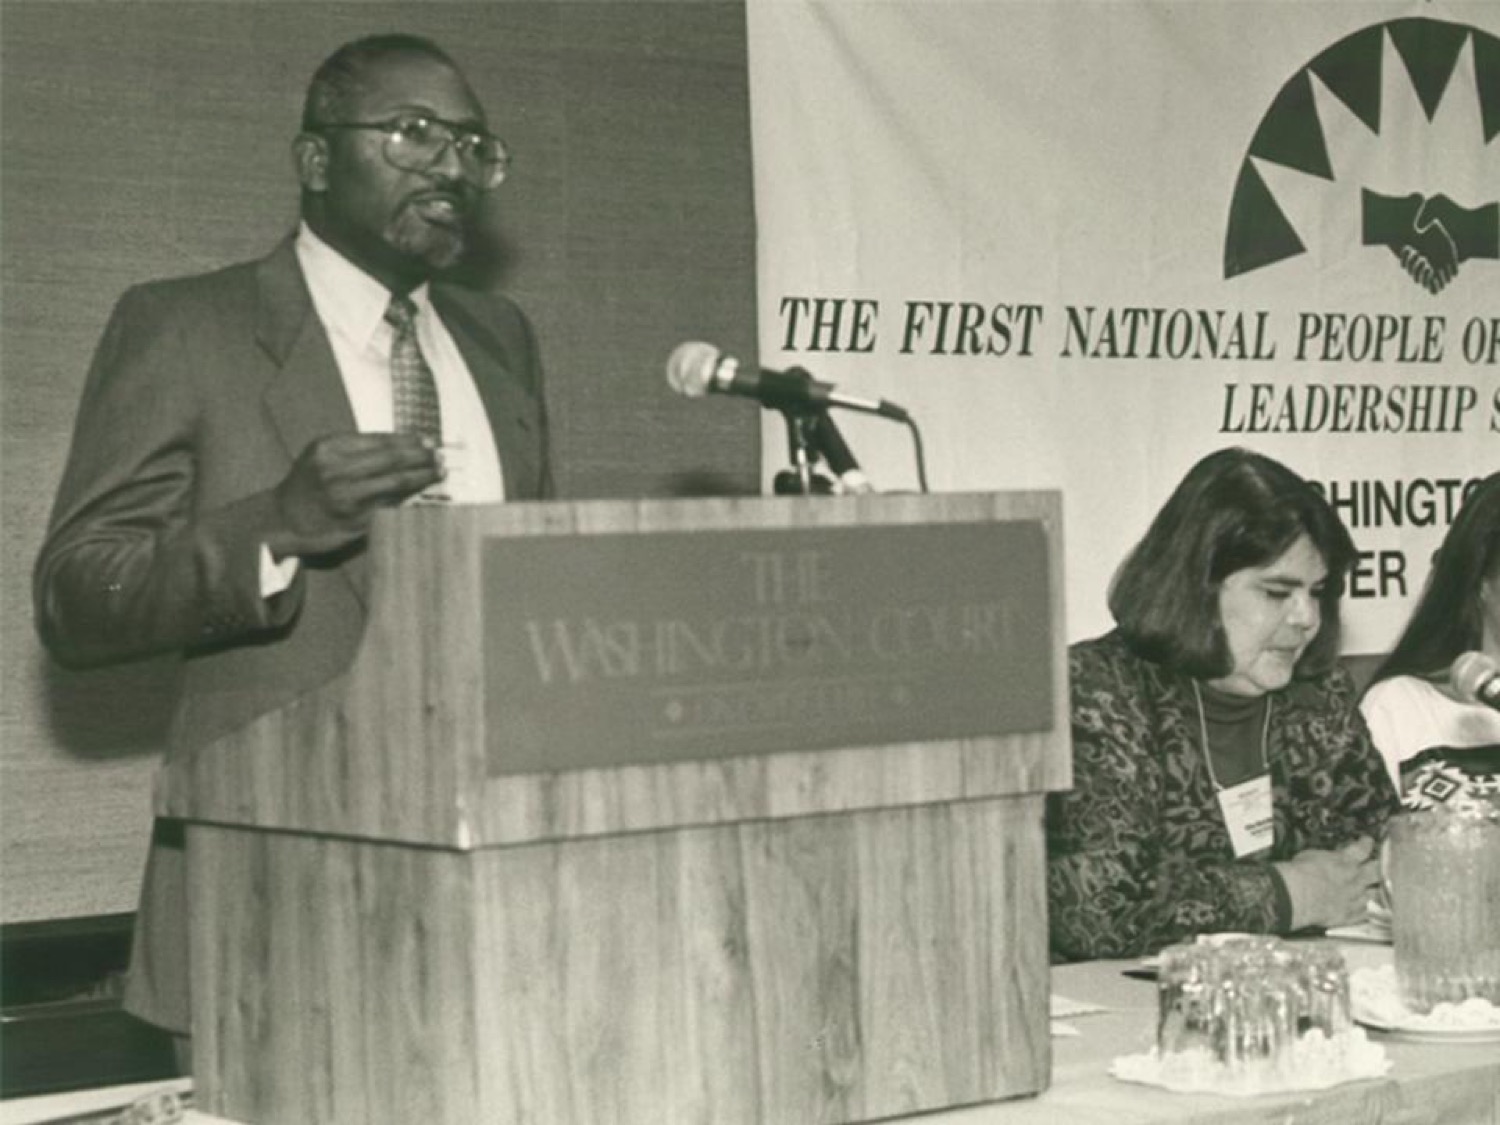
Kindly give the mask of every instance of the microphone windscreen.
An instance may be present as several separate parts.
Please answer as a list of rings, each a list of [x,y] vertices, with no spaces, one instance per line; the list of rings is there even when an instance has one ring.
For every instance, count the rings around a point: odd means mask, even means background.
[[[688,397],[701,397],[707,393],[720,359],[720,351],[710,344],[698,341],[688,341],[676,347],[669,358],[666,369],[667,381],[674,391]]]
[[[1500,677],[1500,664],[1482,652],[1466,652],[1455,659],[1450,671],[1450,683],[1454,692],[1459,698],[1469,702],[1489,702],[1481,695],[1488,696],[1490,683]]]

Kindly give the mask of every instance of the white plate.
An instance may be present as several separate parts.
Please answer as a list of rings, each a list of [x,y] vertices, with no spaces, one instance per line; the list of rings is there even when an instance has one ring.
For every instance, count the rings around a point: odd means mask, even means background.
[[[1430,1017],[1408,1011],[1399,1001],[1394,965],[1383,965],[1377,968],[1356,969],[1350,976],[1351,1013],[1356,1022],[1395,1038],[1412,1041],[1442,1043],[1483,1043],[1500,1041],[1500,1008],[1485,1004],[1480,1005],[1481,1011],[1493,1017],[1476,1026],[1448,1027]],[[1466,1007],[1478,1002],[1468,1000]]]
[[[1384,1033],[1394,1039],[1406,1041],[1442,1043],[1479,1043],[1500,1042],[1500,1027],[1487,1027],[1467,1029],[1439,1029],[1412,1027],[1387,1023],[1356,1007],[1353,1014],[1356,1021],[1367,1028]]]

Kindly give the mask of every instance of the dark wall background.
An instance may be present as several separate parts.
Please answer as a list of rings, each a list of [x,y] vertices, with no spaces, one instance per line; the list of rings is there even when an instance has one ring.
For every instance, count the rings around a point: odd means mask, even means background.
[[[669,394],[663,364],[677,342],[698,337],[744,348],[755,341],[754,244],[743,4],[718,1],[498,3],[84,2],[5,0],[0,17],[0,661],[0,814],[4,922],[133,909],[149,816],[149,782],[172,697],[171,669],[159,663],[79,675],[50,667],[32,632],[28,576],[65,455],[84,372],[113,301],[134,281],[199,271],[264,253],[295,224],[296,194],[289,152],[306,82],[319,61],[343,41],[375,30],[404,30],[431,36],[454,55],[517,157],[513,176],[492,201],[496,281],[531,313],[547,365],[560,490],[566,498],[752,493],[759,489],[759,437],[754,409],[709,409]]]

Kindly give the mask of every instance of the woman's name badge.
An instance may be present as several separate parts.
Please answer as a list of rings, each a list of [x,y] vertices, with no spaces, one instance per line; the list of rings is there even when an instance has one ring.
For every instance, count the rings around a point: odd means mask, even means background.
[[[1271,778],[1268,772],[1233,786],[1218,790],[1217,797],[1236,858],[1243,859],[1271,848],[1274,843],[1274,823]]]

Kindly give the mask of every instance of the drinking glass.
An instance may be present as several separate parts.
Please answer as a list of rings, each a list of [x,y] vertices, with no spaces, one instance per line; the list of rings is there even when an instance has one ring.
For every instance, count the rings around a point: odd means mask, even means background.
[[[1178,944],[1165,949],[1160,953],[1158,969],[1158,1017],[1157,1040],[1158,1050],[1162,1055],[1211,1049],[1213,1022],[1213,1000],[1217,985],[1217,963],[1210,948],[1194,944]]]
[[[1353,1025],[1348,972],[1344,957],[1335,946],[1319,945],[1300,949],[1300,984],[1303,1013],[1300,1026],[1304,1030],[1319,1030],[1331,1038],[1351,1029]]]
[[[1308,972],[1301,953],[1273,937],[1212,935],[1191,943],[1168,947],[1161,955],[1158,976],[1158,1053],[1162,1055],[1201,1050],[1232,1080],[1250,1075],[1278,1072],[1291,1066],[1301,1024],[1308,1016]]]

